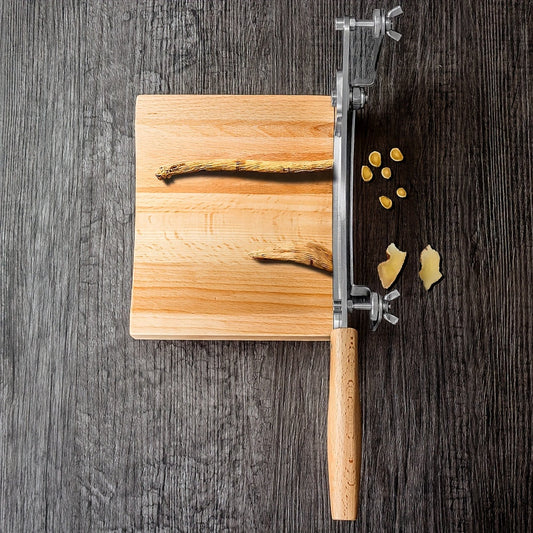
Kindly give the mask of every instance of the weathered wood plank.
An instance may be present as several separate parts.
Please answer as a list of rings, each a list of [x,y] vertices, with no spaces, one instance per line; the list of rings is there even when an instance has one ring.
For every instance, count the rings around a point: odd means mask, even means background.
[[[83,49],[83,31],[78,4],[1,2],[0,7],[0,51],[2,58],[0,69],[0,322],[0,528],[4,531],[65,530],[69,520],[72,491],[75,485],[75,394],[78,339],[78,270],[80,231],[79,213],[81,182],[81,116],[79,104],[81,86],[79,54]]]
[[[333,18],[345,12],[368,15],[370,8],[353,2],[184,2],[58,2],[44,2],[0,2],[0,395],[0,530],[5,531],[150,530],[213,531],[382,531],[530,531],[533,527],[532,320],[529,292],[533,273],[531,141],[531,5],[517,0],[507,2],[404,3],[403,40],[384,49],[379,82],[360,121],[356,159],[361,162],[371,150],[400,145],[406,156],[389,182],[356,183],[356,207],[369,215],[358,219],[356,267],[360,281],[377,286],[376,266],[393,240],[410,255],[397,286],[402,293],[400,326],[369,335],[364,318],[357,319],[363,416],[363,466],[358,524],[332,524],[328,509],[325,436],[329,347],[326,343],[133,341],[127,332],[133,254],[134,97],[146,93],[329,94],[335,66]],[[444,257],[445,280],[426,295],[417,278],[417,255],[428,242]],[[401,183],[410,195],[385,213],[376,201],[379,194],[392,192]]]

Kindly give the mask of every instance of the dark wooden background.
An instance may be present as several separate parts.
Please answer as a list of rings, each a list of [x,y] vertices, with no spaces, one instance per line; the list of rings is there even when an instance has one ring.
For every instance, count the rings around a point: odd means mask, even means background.
[[[377,288],[376,266],[393,240],[410,255],[400,280],[399,327],[384,325],[373,335],[360,318],[360,365],[364,431],[364,455],[359,522],[334,524],[329,518],[326,461],[326,416],[329,347],[327,343],[238,342],[141,342],[129,338],[128,323],[134,228],[134,108],[136,95],[146,93],[330,93],[339,47],[332,28],[335,15],[368,15],[374,3],[313,1],[18,1],[0,1],[0,293],[1,315],[0,419],[0,531],[7,531],[460,531],[529,531],[533,530],[532,313],[533,254],[531,145],[532,139],[531,1],[404,1],[403,41],[386,43],[376,87],[358,128],[357,163],[371,150],[402,146],[406,158],[391,182],[357,183],[357,270],[359,280]],[[417,278],[418,254],[428,242],[443,254],[444,281],[426,294]],[[380,209],[375,197],[402,183],[411,195],[390,213]]]

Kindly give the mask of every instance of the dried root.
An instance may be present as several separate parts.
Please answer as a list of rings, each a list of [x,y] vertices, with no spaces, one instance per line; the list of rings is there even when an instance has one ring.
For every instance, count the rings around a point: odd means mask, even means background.
[[[265,260],[288,261],[315,267],[332,273],[333,265],[332,252],[321,245],[311,242],[301,245],[294,244],[286,247],[280,246],[274,246],[269,248],[251,252],[249,254],[253,259]]]
[[[169,179],[179,175],[194,173],[204,171],[257,172],[270,173],[285,173],[310,172],[327,170],[333,167],[333,159],[310,161],[272,161],[246,160],[242,161],[227,159],[219,159],[221,160],[203,161],[194,161],[182,162],[172,165],[166,166],[162,166],[155,174],[158,179],[163,180]]]

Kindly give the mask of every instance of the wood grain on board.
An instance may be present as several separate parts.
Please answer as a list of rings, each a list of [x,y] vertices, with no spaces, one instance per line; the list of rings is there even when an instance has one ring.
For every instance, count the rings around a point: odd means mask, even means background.
[[[172,339],[261,339],[327,340],[331,327],[331,273],[290,263],[258,261],[249,256],[256,250],[291,244],[318,243],[331,249],[331,171],[285,174],[204,172],[177,177],[167,183],[154,177],[159,166],[178,162],[222,159],[278,161],[320,161],[332,158],[333,113],[329,97],[322,96],[254,96],[144,95],[138,97],[136,111],[136,195],[135,250],[130,330],[135,338]]]

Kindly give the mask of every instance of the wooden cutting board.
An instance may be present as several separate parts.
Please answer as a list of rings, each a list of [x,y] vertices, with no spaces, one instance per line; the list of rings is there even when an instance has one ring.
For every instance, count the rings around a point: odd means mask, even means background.
[[[329,340],[332,319],[332,274],[292,263],[260,262],[249,257],[249,252],[277,245],[317,242],[331,249],[331,171],[299,174],[203,173],[176,178],[170,183],[159,181],[154,175],[159,166],[185,160],[234,159],[278,160],[320,160],[332,158],[333,109],[328,96],[255,96],[143,95],[138,97],[136,108],[136,193],[135,244],[130,324],[131,336],[142,339]]]

